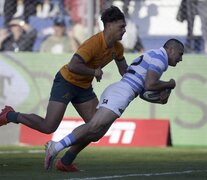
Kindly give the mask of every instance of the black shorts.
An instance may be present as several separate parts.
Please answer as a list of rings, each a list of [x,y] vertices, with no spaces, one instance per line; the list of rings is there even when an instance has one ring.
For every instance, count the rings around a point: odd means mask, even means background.
[[[65,103],[67,106],[69,102],[71,102],[75,104],[83,103],[93,99],[96,98],[96,95],[93,90],[92,86],[86,89],[76,86],[70,83],[64,79],[60,72],[58,72],[55,77],[51,91],[50,96],[50,101],[56,101]]]

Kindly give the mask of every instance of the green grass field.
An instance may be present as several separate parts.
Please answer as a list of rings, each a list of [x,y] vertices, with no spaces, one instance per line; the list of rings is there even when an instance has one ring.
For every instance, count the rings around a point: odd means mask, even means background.
[[[204,147],[181,147],[159,148],[97,148],[91,147],[86,149],[80,154],[76,160],[76,163],[82,171],[77,173],[69,173],[59,172],[54,169],[46,172],[43,167],[44,155],[44,147],[27,147],[7,146],[9,147],[2,146],[0,149],[0,180],[14,180],[18,179],[25,180],[70,180],[68,179],[77,180],[97,180],[101,179],[110,180],[115,180],[119,179],[124,180],[146,179],[153,180],[167,180],[171,179],[182,180],[187,180],[207,179],[207,149]],[[63,152],[58,155],[59,158]]]

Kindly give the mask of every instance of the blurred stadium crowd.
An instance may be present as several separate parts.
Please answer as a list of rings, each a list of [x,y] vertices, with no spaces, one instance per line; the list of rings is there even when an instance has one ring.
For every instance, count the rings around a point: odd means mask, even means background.
[[[88,38],[92,34],[102,30],[102,25],[100,22],[100,12],[111,5],[115,5],[121,8],[126,16],[127,25],[125,35],[122,41],[126,52],[141,52],[146,49],[152,48],[151,45],[155,46],[160,43],[173,36],[179,36],[185,43],[187,53],[207,53],[207,0],[124,0],[8,0],[0,0],[0,51],[12,51],[17,52],[21,51],[48,52],[57,54],[70,52],[74,52],[82,42]],[[93,11],[92,19],[87,19],[87,15]],[[89,21],[93,22],[92,27],[88,26]]]

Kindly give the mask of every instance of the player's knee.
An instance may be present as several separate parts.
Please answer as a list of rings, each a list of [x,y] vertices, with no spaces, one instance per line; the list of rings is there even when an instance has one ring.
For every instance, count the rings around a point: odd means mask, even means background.
[[[52,129],[44,129],[44,133],[46,134],[50,134],[56,132]]]

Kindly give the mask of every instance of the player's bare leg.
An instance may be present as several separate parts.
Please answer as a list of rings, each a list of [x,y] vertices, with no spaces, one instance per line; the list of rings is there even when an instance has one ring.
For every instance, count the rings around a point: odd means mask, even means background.
[[[86,141],[84,142],[79,143],[81,144],[71,146],[70,148],[64,155],[61,159],[57,161],[56,165],[56,169],[61,171],[65,171],[72,172],[78,171],[78,169],[75,170],[75,168],[70,168],[74,166],[72,163],[75,159],[79,152],[84,149],[84,148],[90,144],[90,141]],[[87,102],[79,104],[73,104],[73,105],[79,114],[83,119],[86,123],[90,121],[95,113],[96,111],[96,107],[98,104],[98,99],[96,98],[93,99]],[[60,165],[61,163],[61,167]]]
[[[97,111],[93,117],[88,123],[81,125],[76,128],[69,134],[59,141],[58,142],[50,141],[46,147],[45,165],[45,169],[49,169],[52,165],[54,159],[60,151],[67,147],[71,146],[75,144],[81,144],[84,142],[96,141],[100,139],[106,133],[108,129],[114,121],[119,116],[110,110],[102,107]]]
[[[21,123],[31,128],[39,131],[43,133],[49,134],[55,131],[59,125],[63,117],[67,106],[63,103],[53,101],[49,101],[47,109],[46,117],[44,118],[41,117],[35,114],[27,114],[19,113],[18,117],[17,118],[17,122]]]

